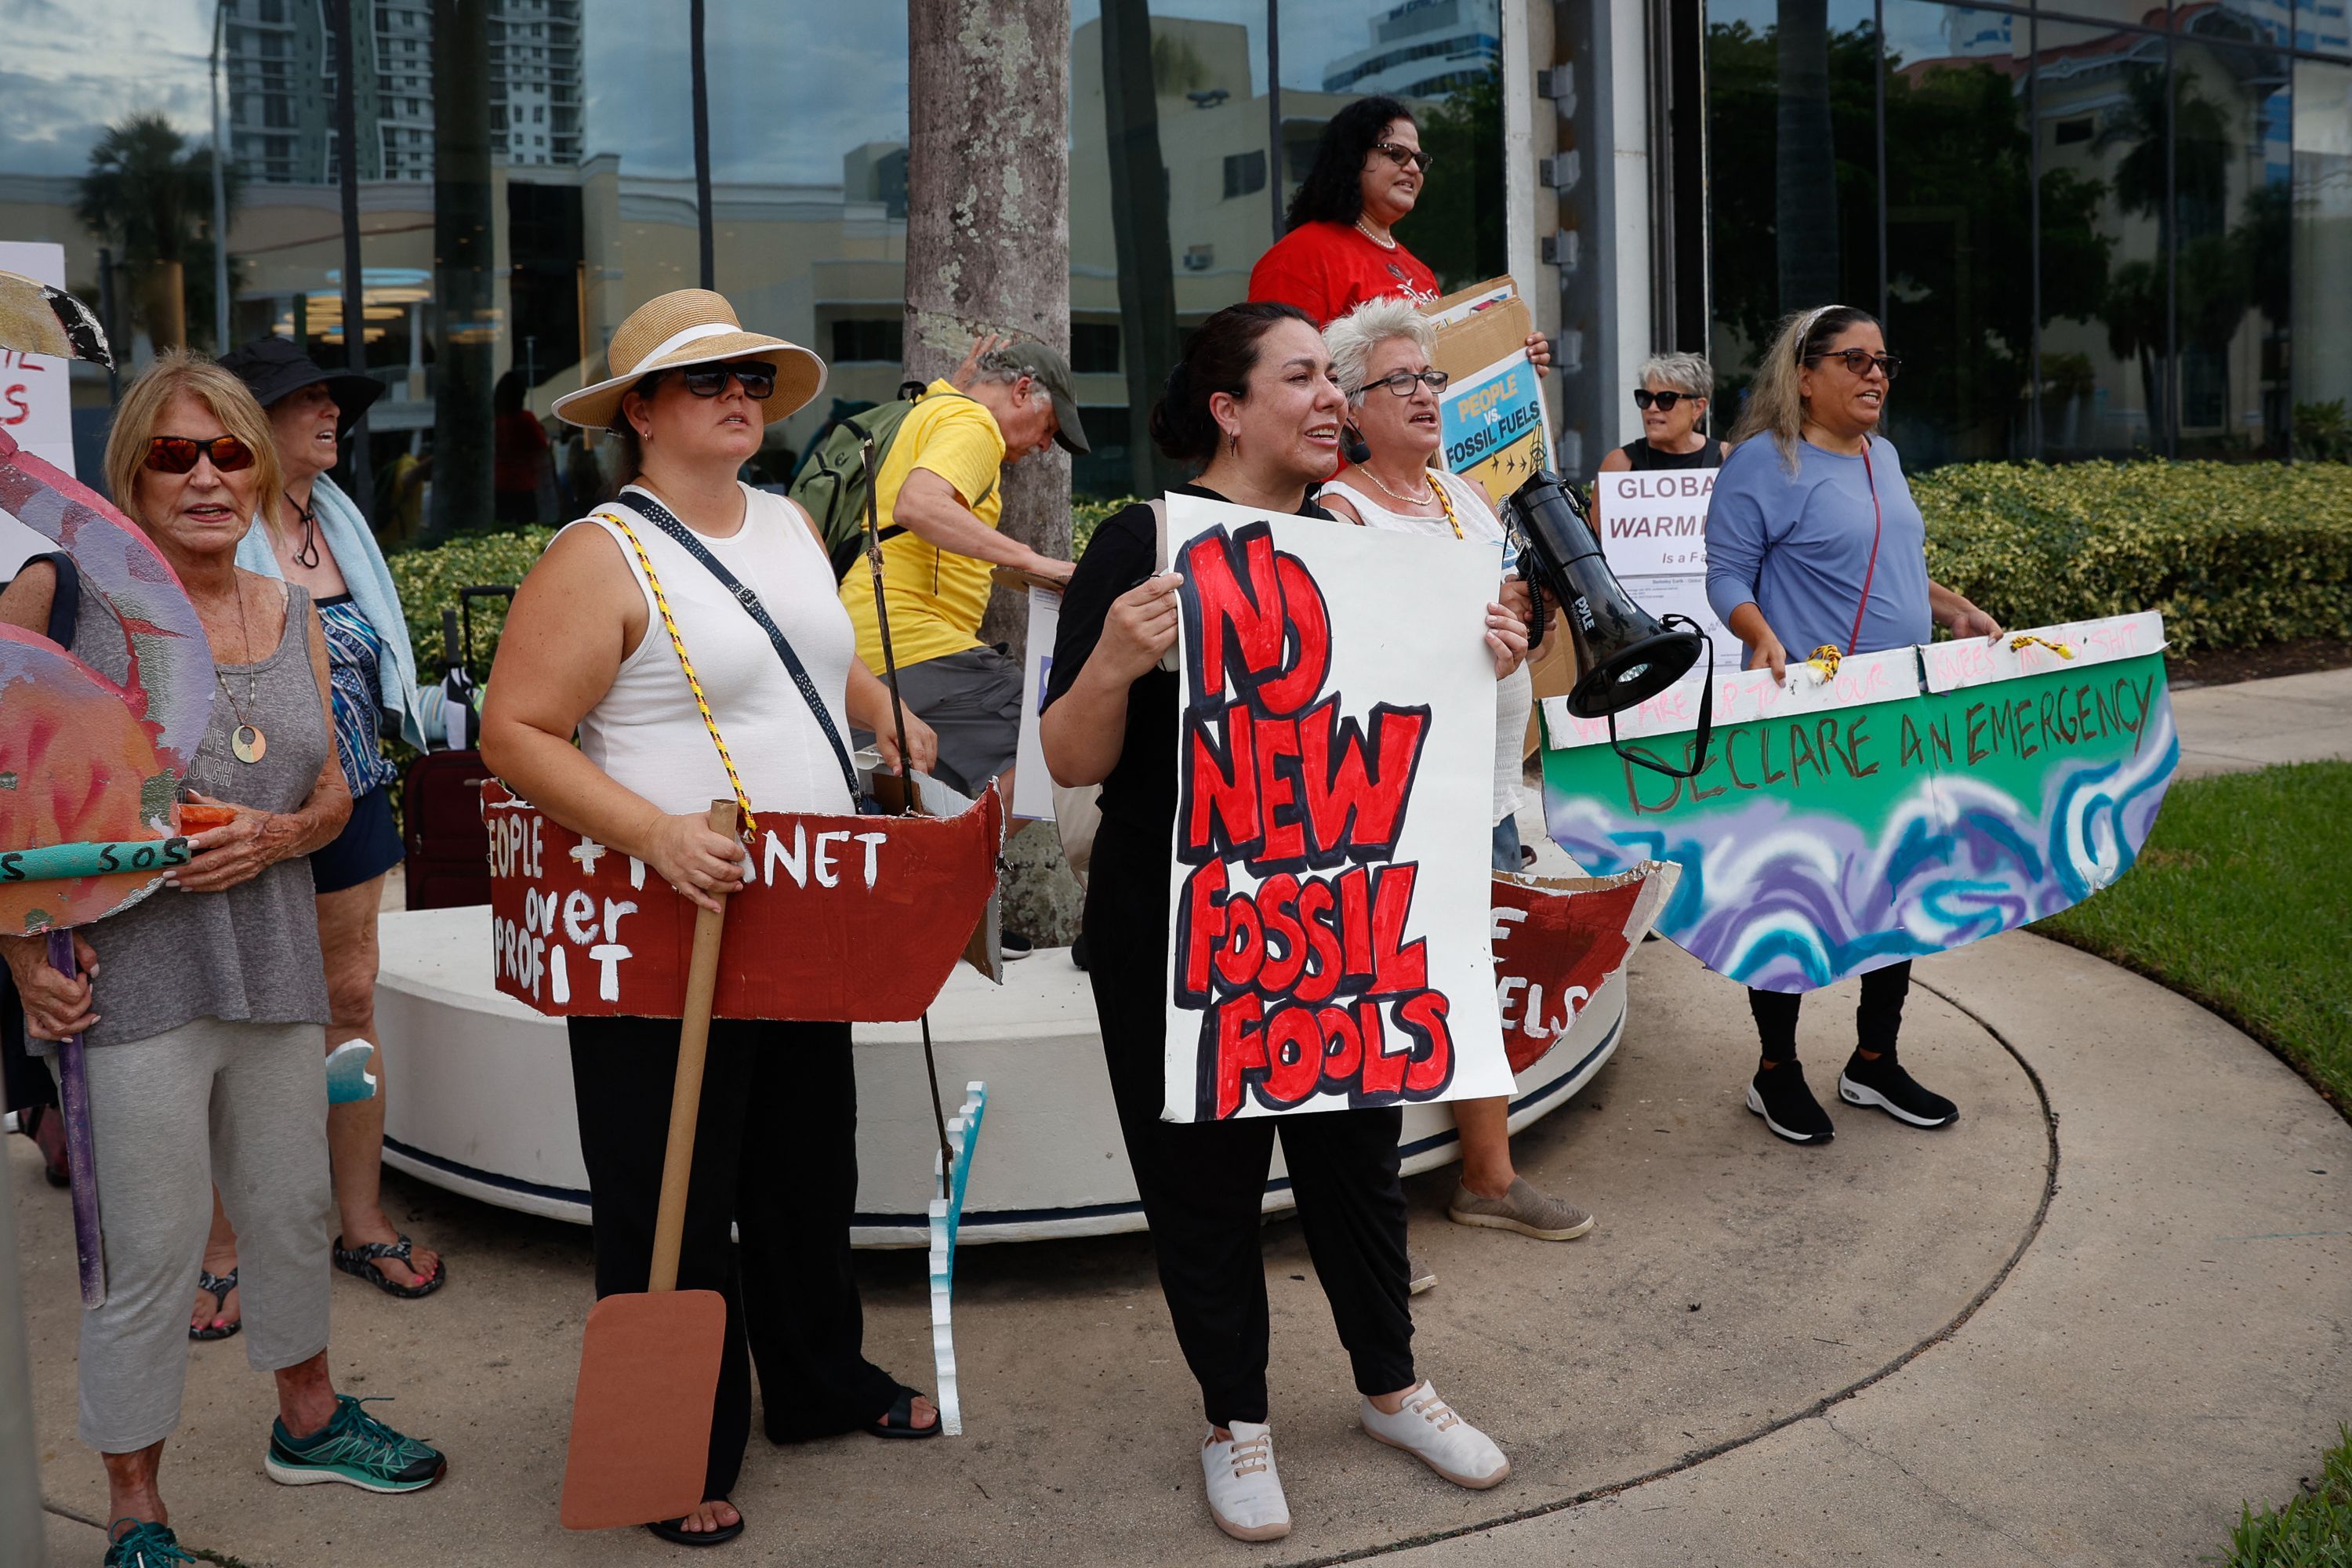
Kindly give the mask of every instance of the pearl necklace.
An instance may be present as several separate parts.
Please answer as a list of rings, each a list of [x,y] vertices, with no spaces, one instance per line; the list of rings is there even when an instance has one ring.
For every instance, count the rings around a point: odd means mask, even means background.
[[[1430,489],[1442,508],[1444,517],[1457,540],[1463,540],[1466,538],[1458,521],[1451,499],[1433,473],[1424,468],[1423,473]],[[1385,493],[1403,505],[1413,506],[1427,504],[1424,499],[1402,495],[1386,485],[1367,464],[1361,469]]]
[[[1366,237],[1383,249],[1392,251],[1398,248],[1398,242],[1392,237],[1385,237],[1373,230],[1360,215],[1354,226]]]

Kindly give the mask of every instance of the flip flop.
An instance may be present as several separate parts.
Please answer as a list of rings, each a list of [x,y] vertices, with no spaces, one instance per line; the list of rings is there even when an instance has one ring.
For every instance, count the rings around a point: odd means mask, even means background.
[[[875,1436],[892,1439],[926,1439],[940,1436],[943,1425],[936,1416],[930,1426],[919,1428],[912,1424],[912,1402],[920,1391],[900,1384],[896,1400],[883,1417],[866,1425],[865,1429]]]
[[[688,1531],[682,1529],[684,1519],[649,1522],[644,1527],[658,1538],[673,1543],[695,1546],[712,1546],[732,1541],[743,1532],[744,1521],[740,1510],[735,1523],[707,1531]],[[721,1498],[709,1500],[732,1502],[730,1499]]]
[[[198,1289],[215,1297],[215,1315],[225,1310],[226,1294],[237,1288],[238,1268],[233,1267],[226,1276],[215,1276],[199,1268]],[[209,1342],[224,1340],[236,1334],[241,1330],[241,1321],[219,1327],[190,1328],[189,1336],[192,1341]]]
[[[339,1236],[331,1252],[335,1268],[369,1281],[386,1293],[401,1300],[415,1300],[430,1294],[446,1283],[448,1272],[446,1258],[432,1277],[407,1287],[394,1282],[374,1263],[377,1258],[398,1258],[415,1273],[410,1237],[402,1233],[395,1243],[370,1243],[355,1247],[344,1248]]]

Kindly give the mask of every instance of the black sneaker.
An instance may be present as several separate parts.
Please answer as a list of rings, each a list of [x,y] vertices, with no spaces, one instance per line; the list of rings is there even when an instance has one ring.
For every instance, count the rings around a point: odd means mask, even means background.
[[[1840,1075],[1839,1090],[1841,1098],[1849,1104],[1879,1108],[1898,1121],[1914,1127],[1931,1129],[1948,1125],[1957,1120],[1958,1110],[1951,1101],[1924,1088],[1910,1077],[1891,1051],[1873,1061],[1855,1054]]]
[[[1029,957],[1033,951],[1033,943],[1026,936],[1008,931],[1001,931],[999,940],[999,950],[1003,960],[1008,963]]]
[[[1827,1143],[1834,1137],[1834,1125],[1806,1086],[1801,1064],[1792,1059],[1767,1070],[1759,1069],[1748,1089],[1747,1108],[1764,1119],[1770,1132],[1785,1141],[1802,1145]]]

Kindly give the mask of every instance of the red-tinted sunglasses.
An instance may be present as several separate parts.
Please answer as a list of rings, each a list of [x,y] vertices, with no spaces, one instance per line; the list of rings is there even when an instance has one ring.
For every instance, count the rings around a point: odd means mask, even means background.
[[[206,440],[182,437],[157,437],[151,438],[143,464],[146,468],[162,473],[176,475],[192,472],[200,458],[208,458],[216,472],[233,472],[250,467],[256,458],[253,450],[234,435],[225,435]]]

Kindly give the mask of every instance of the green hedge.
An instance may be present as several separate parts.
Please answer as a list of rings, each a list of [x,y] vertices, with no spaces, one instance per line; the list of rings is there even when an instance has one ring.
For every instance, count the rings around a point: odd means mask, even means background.
[[[388,557],[423,679],[429,683],[439,677],[443,649],[442,612],[457,606],[460,587],[520,584],[556,532],[552,528],[535,525],[512,531],[465,537],[435,547],[404,550]],[[504,600],[477,600],[473,616],[474,647],[471,672],[477,680],[486,679],[506,612]]]
[[[2066,465],[1970,464],[1941,468],[1911,480],[1927,524],[1930,575],[1970,597],[2009,626],[2028,626],[2151,609],[2163,613],[2168,639],[2180,651],[2230,648],[2307,637],[2352,638],[2352,466],[2146,462]]]
[[[2352,638],[2352,464],[2141,463],[1990,464],[1946,466],[1910,481],[1927,522],[1929,572],[2012,626],[2043,625],[2154,608],[2164,615],[2168,637],[2179,650],[2227,648],[2307,637]],[[441,611],[464,585],[520,582],[553,532],[542,526],[401,552],[390,561],[423,666],[438,670]],[[1079,499],[1072,505],[1074,553],[1082,552],[1096,525],[1133,499]],[[492,603],[476,616],[476,677],[486,674],[504,608]]]

